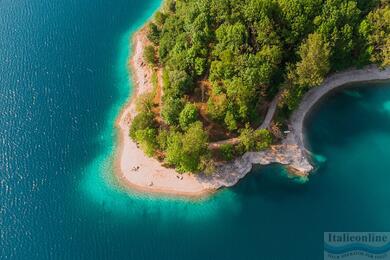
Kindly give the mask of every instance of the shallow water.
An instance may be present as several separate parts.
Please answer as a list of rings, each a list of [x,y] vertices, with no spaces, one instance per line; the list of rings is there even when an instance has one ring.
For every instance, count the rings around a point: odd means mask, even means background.
[[[111,170],[115,141],[113,122],[129,93],[126,69],[129,36],[158,6],[161,1],[119,0],[113,2],[101,1],[20,0],[0,2],[0,255],[1,259],[198,259],[323,259],[323,231],[390,231],[390,160],[390,108],[390,83],[344,91],[328,98],[312,115],[307,123],[308,144],[318,160],[316,173],[307,181],[290,178],[282,168],[275,166],[256,169],[234,188],[224,190],[209,198],[198,201],[147,196],[127,192],[116,186]]]

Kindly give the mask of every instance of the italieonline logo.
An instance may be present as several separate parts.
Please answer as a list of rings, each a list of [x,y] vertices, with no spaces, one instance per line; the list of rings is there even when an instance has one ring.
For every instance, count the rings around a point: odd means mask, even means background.
[[[335,259],[357,260],[364,259],[375,259],[390,260],[390,232],[324,232],[324,260]]]

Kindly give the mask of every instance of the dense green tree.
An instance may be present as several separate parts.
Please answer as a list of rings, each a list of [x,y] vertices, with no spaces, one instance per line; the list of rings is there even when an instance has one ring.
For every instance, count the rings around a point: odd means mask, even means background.
[[[182,143],[183,141],[182,154],[181,165],[180,167],[182,171],[189,172],[195,172],[202,171],[201,162],[204,156],[206,156],[208,152],[208,137],[206,133],[203,129],[201,122],[196,122],[189,126],[189,127],[183,136]]]
[[[366,51],[369,55],[372,62],[380,64],[384,67],[390,65],[390,5],[384,5],[384,6],[373,11],[369,13],[366,19],[361,23],[360,28],[360,32],[367,41]]]
[[[348,67],[353,63],[355,59],[353,51],[356,46],[355,36],[357,33],[361,11],[358,9],[356,0],[326,0],[323,5],[321,14],[315,18],[314,23],[318,27],[317,31],[320,32],[329,44],[332,49],[331,59],[332,67],[338,70]]]
[[[149,94],[139,96],[136,109],[137,107],[138,114],[133,118],[129,133],[130,137],[141,146],[141,147],[148,156],[153,156],[157,146],[156,138],[157,134],[156,124],[155,120],[155,116],[152,110],[152,96]]]
[[[254,107],[251,105],[255,102],[256,94],[256,90],[255,86],[245,83],[242,78],[236,76],[233,80],[229,81],[225,81],[226,89],[227,96],[231,104],[233,114],[242,119],[243,121],[247,121],[250,114],[254,113]]]
[[[232,25],[227,23],[223,24],[216,30],[216,34],[217,44],[215,47],[214,55],[218,55],[224,51],[228,50],[234,53],[238,53],[244,46],[248,39],[248,35],[247,30],[243,24],[239,22]]]
[[[226,125],[228,130],[233,131],[237,130],[237,122],[235,118],[234,117],[233,112],[232,114],[229,110],[226,114],[224,121]]]
[[[269,148],[272,143],[272,136],[270,132],[267,130],[265,129],[255,130],[255,134],[254,138],[256,142],[256,149],[257,151],[261,151]]]
[[[211,95],[208,101],[208,114],[212,119],[221,121],[225,119],[225,114],[227,109],[228,103],[228,101],[225,93],[217,93]]]
[[[179,115],[183,108],[183,103],[181,99],[176,98],[172,97],[169,97],[164,99],[164,105],[161,113],[164,120],[168,125],[177,125],[179,122]]]
[[[148,32],[147,36],[150,41],[154,44],[156,44],[156,45],[160,43],[161,32],[157,25],[154,23],[150,23],[148,27]]]
[[[230,144],[223,144],[225,145],[221,145],[220,150],[222,157],[224,160],[229,161],[233,159],[234,157],[234,146]]]
[[[155,49],[152,45],[149,45],[145,47],[144,52],[144,58],[147,63],[151,66],[155,66],[157,62],[156,60],[156,56]]]
[[[298,52],[301,60],[297,63],[296,70],[296,78],[293,83],[303,86],[311,87],[320,85],[329,71],[330,69],[329,59],[330,55],[330,50],[329,45],[323,38],[321,34],[317,33],[314,33],[309,35],[308,39],[301,45]]]
[[[157,130],[154,128],[147,127],[149,128],[137,130],[135,134],[136,138],[136,139],[139,144],[140,145],[142,150],[149,156],[153,156],[158,146],[156,139],[157,134]]]
[[[283,19],[284,23],[281,34],[285,41],[288,47],[292,48],[296,48],[301,41],[311,32],[314,30],[314,23],[313,25],[314,18],[320,14],[322,5],[323,5],[323,0],[278,0],[281,12],[281,18]]]
[[[166,129],[160,129],[156,138],[157,138],[157,143],[160,150],[165,151],[167,149],[168,141],[170,135],[170,131]]]
[[[181,133],[172,131],[167,138],[166,149],[165,156],[166,154],[165,160],[168,164],[176,166],[179,169],[181,163],[182,153],[182,145],[183,147],[182,135]]]
[[[157,11],[154,16],[154,20],[156,25],[160,27],[161,27],[164,25],[166,18],[167,20],[167,15],[164,13],[160,11]]]
[[[240,147],[242,151],[242,152],[255,151],[260,151],[266,149],[271,145],[272,141],[272,137],[269,131],[265,129],[257,130],[255,130],[251,128],[247,125],[246,127],[241,130],[239,140],[240,138]]]
[[[168,77],[167,84],[164,84],[163,89],[164,87],[164,94],[168,96],[175,97],[177,98],[188,92],[192,89],[192,81],[191,77],[184,71],[174,70],[168,72]]]
[[[194,63],[195,71],[196,75],[199,76],[203,75],[207,68],[207,62],[206,58],[201,58],[197,57],[196,59],[195,57],[195,65]]]
[[[208,154],[207,135],[203,129],[201,122],[196,122],[189,126],[189,127],[185,133],[181,134],[177,132],[172,133],[168,138],[166,154],[166,162],[170,164],[175,165],[179,172],[198,172],[204,170],[204,165],[202,161]]]
[[[190,124],[194,123],[198,118],[198,111],[195,105],[190,103],[187,103],[184,107],[179,116],[179,121],[180,127],[184,130],[186,130]]]
[[[130,129],[130,136],[132,139],[137,141],[137,131],[142,130],[149,128],[153,128],[155,124],[154,115],[153,113],[149,112],[141,112],[136,115],[133,120]]]

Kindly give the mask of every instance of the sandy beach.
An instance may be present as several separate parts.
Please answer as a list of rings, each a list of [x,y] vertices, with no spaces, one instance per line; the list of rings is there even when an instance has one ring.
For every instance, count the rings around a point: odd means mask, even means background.
[[[361,70],[351,70],[334,74],[327,78],[321,86],[312,89],[305,95],[299,107],[291,117],[290,132],[282,143],[262,152],[249,152],[231,162],[216,165],[216,172],[211,176],[188,174],[179,174],[173,169],[164,167],[157,159],[147,157],[144,153],[129,136],[129,131],[132,120],[136,114],[135,101],[139,95],[152,91],[153,87],[151,80],[152,71],[143,60],[143,53],[144,47],[150,44],[146,36],[144,27],[132,37],[133,49],[128,65],[132,75],[134,89],[130,99],[121,112],[116,122],[119,137],[117,153],[115,160],[115,171],[118,179],[121,184],[132,189],[143,192],[186,197],[202,197],[211,193],[222,187],[230,187],[234,185],[251,171],[253,165],[268,165],[274,163],[285,165],[295,175],[305,177],[313,170],[308,153],[304,145],[303,123],[307,115],[318,101],[332,91],[349,83],[364,81],[390,79],[390,67],[383,71],[373,65]],[[262,127],[266,128],[272,120],[277,106],[278,96],[272,103]],[[212,147],[221,143],[233,140],[226,140],[209,145]]]
[[[164,168],[159,161],[153,158],[147,157],[142,150],[138,148],[136,143],[132,141],[128,134],[129,132],[131,121],[136,114],[136,98],[143,93],[151,92],[153,88],[151,81],[152,70],[146,64],[143,60],[143,49],[149,42],[146,36],[145,30],[141,28],[133,37],[133,47],[132,56],[128,64],[129,69],[132,73],[133,85],[134,90],[129,101],[121,112],[116,122],[119,139],[115,166],[118,179],[122,184],[143,192],[150,192],[162,194],[183,196],[198,197],[209,193],[217,189],[211,185],[208,185],[197,180],[196,176],[189,174],[179,174],[173,169]],[[138,171],[133,169],[138,167]]]

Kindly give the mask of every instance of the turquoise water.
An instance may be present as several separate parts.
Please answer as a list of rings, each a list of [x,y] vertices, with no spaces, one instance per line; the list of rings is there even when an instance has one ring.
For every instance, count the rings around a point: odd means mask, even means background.
[[[128,40],[132,32],[158,8],[160,1],[118,0],[113,2],[101,1],[20,0],[22,1],[0,1],[0,259],[323,259],[323,231],[390,231],[390,158],[390,83],[362,85],[358,88],[340,92],[330,97],[316,109],[307,122],[308,140],[318,168],[308,181],[289,177],[283,169],[277,166],[258,168],[233,188],[224,190],[209,198],[198,201],[147,196],[126,191],[116,185],[111,169],[115,143],[114,120],[129,93],[129,83],[126,71],[126,62],[128,55]]]

